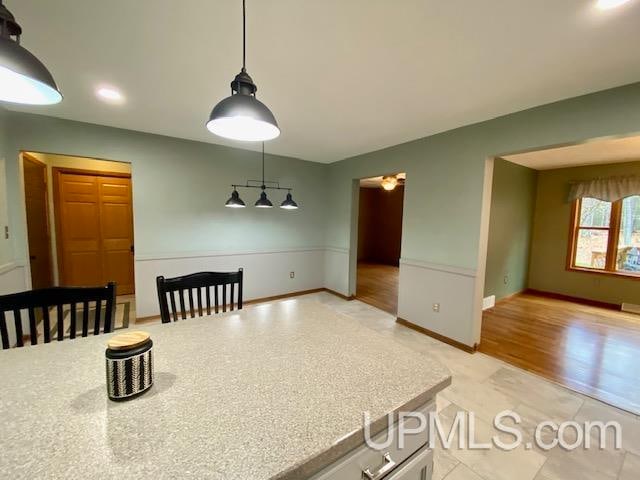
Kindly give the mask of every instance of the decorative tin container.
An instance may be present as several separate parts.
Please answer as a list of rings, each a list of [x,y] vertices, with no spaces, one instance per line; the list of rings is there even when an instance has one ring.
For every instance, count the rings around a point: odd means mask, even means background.
[[[106,352],[106,372],[107,390],[109,398],[116,401],[129,399],[141,394],[150,388],[153,383],[153,353],[152,349],[153,343],[148,333],[140,331],[133,331],[113,336],[109,339]]]

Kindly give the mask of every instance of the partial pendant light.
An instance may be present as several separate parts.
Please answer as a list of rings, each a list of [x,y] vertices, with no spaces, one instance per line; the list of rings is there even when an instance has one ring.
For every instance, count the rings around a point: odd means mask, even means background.
[[[241,71],[231,83],[231,95],[221,101],[213,108],[206,126],[209,131],[224,138],[243,141],[265,141],[273,139],[279,136],[280,130],[273,114],[268,107],[256,98],[257,87],[246,71],[246,15],[245,0],[242,2],[243,16],[243,62]]]
[[[235,188],[234,189],[230,197],[225,204],[226,207],[233,208],[245,208],[246,206],[244,202],[239,196],[239,194]]]
[[[280,208],[285,209],[298,209],[298,207],[297,203],[293,200],[292,195],[289,190],[286,196],[286,199],[281,203]]]
[[[37,105],[49,105],[58,103],[62,100],[62,96],[51,74],[41,61],[26,49],[20,45],[20,37],[22,33],[22,29],[11,12],[5,7],[2,0],[0,0],[0,101],[22,104]]]
[[[268,198],[263,186],[263,189],[258,200],[255,203],[255,207],[258,208],[272,208],[273,206],[272,202],[268,199]]]

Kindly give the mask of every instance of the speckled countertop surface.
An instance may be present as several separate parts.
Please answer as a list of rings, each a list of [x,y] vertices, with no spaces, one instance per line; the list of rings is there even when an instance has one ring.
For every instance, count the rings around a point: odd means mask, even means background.
[[[438,362],[406,348],[313,300],[296,302],[284,301],[250,307],[238,313],[145,327],[154,341],[155,383],[151,390],[129,402],[111,403],[106,396],[104,354],[107,335],[0,352],[0,478],[40,478],[91,479],[116,478],[282,479],[305,478],[351,450],[362,440],[361,426],[363,410],[382,421],[388,412],[418,407],[450,383],[449,372]]]

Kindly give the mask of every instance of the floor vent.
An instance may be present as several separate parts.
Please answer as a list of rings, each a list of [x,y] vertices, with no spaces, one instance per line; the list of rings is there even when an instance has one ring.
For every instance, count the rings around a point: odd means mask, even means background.
[[[640,314],[640,305],[633,304],[629,303],[623,303],[622,306],[621,310],[624,312],[639,314]]]

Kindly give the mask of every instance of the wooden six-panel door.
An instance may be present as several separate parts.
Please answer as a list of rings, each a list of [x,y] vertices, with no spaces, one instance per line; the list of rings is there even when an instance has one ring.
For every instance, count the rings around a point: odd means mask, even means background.
[[[60,279],[60,284],[64,286],[92,286],[105,284],[110,281],[116,282],[118,295],[134,293],[133,248],[133,229],[131,183],[130,177],[82,173],[53,169],[56,180],[56,216]]]

